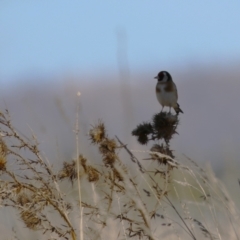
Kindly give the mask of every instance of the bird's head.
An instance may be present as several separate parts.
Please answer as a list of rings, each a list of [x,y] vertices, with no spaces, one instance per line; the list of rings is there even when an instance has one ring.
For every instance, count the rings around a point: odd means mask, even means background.
[[[156,77],[153,77],[158,80],[158,82],[166,83],[164,82],[172,81],[172,78],[170,74],[166,71],[161,71],[161,73],[160,71]]]

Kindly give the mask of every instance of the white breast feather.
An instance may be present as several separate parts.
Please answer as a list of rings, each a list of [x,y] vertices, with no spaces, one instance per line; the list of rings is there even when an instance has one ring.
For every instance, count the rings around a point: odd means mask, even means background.
[[[165,84],[157,84],[157,88],[161,89],[159,90],[161,91],[156,93],[157,97],[157,98],[159,102],[162,106],[172,107],[176,107],[177,105],[177,97],[176,93],[172,92],[166,92],[165,89]]]

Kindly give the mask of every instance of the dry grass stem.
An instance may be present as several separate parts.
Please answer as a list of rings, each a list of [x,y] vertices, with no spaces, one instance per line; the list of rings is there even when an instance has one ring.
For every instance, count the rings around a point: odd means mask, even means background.
[[[13,209],[28,231],[40,233],[43,239],[140,239],[152,240],[163,239],[239,239],[239,212],[224,187],[211,171],[206,171],[189,158],[179,159],[175,157],[171,148],[171,140],[177,132],[179,120],[177,116],[161,113],[154,115],[151,122],[139,124],[132,134],[136,137],[140,144],[152,144],[148,151],[139,150],[133,151],[117,137],[109,137],[104,123],[100,121],[90,129],[89,134],[91,148],[97,148],[99,153],[99,161],[95,162],[82,155],[79,146],[79,113],[77,109],[75,132],[77,158],[64,161],[59,171],[55,171],[47,159],[42,156],[36,137],[33,133],[30,139],[17,132],[10,120],[9,111],[0,114],[0,197],[0,207]],[[62,186],[69,183],[67,189]]]

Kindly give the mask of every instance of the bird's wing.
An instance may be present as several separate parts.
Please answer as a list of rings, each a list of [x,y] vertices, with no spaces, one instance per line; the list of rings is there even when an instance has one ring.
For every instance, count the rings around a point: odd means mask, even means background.
[[[177,100],[178,100],[178,95],[177,88],[174,82],[173,81],[173,86],[175,95]]]

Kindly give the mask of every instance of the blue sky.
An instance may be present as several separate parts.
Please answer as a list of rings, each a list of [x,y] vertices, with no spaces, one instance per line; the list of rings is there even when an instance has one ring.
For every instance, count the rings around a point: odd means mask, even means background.
[[[54,0],[42,1],[21,1],[1,0],[0,8],[0,81],[12,81],[29,74],[60,74],[65,72],[82,73],[108,71],[118,71],[118,61],[119,51],[128,59],[129,68],[133,71],[145,69],[166,69],[170,66],[185,66],[192,62],[201,63],[219,61],[228,62],[240,59],[240,1],[222,1],[216,0],[186,1],[182,0],[152,1],[119,0],[71,1]]]

